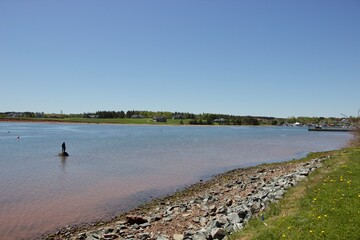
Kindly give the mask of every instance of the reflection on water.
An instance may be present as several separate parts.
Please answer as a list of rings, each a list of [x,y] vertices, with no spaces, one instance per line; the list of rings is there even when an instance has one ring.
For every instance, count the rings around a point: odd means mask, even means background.
[[[60,156],[62,169],[65,174],[66,164],[67,157],[63,156]]]
[[[303,128],[263,127],[187,127],[106,125],[13,123],[0,123],[0,148],[2,155],[0,162],[0,239],[23,239],[40,235],[64,226],[103,218],[135,206],[141,202],[176,190],[181,187],[217,173],[237,167],[243,167],[260,163],[287,160],[303,156],[308,152],[334,149],[342,147],[352,136],[347,133],[309,132]],[[66,142],[68,157],[60,157],[56,154],[61,150],[61,142]]]

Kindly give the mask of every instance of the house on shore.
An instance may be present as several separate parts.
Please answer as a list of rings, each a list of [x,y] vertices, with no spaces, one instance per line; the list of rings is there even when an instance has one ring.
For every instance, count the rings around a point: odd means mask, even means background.
[[[23,117],[23,113],[19,113],[18,111],[18,113],[14,112],[10,113],[9,114],[8,112],[7,117],[12,118],[14,118]]]
[[[183,115],[179,114],[174,114],[172,118],[173,120],[178,119],[185,119],[185,117]]]
[[[223,118],[218,118],[220,119],[215,119],[214,122],[220,124],[225,124],[226,120]]]
[[[163,116],[156,116],[152,119],[156,122],[167,122],[167,119]]]

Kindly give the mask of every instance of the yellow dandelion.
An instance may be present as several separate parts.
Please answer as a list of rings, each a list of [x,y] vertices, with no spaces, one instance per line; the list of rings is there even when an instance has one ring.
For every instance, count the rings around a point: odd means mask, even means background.
[[[282,237],[285,238],[287,236],[284,234],[282,234]]]
[[[324,217],[329,217],[326,215],[324,215]]]
[[[309,233],[313,233],[313,231],[311,230],[309,230]]]
[[[319,219],[321,219],[321,216],[316,217]]]

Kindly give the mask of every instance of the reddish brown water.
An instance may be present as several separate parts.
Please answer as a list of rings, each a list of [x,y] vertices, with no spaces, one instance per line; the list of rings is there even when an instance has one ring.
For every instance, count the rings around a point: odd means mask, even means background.
[[[118,212],[131,208],[146,200],[174,191],[179,188],[218,173],[235,168],[266,162],[280,161],[300,157],[311,151],[319,151],[340,148],[352,137],[347,133],[326,133],[308,132],[307,129],[274,127],[177,127],[89,125],[60,124],[0,123],[0,146],[2,155],[0,162],[0,240],[36,238],[43,234],[54,232],[61,227],[89,222],[112,216]],[[70,157],[65,159],[57,156],[63,141],[66,142]]]

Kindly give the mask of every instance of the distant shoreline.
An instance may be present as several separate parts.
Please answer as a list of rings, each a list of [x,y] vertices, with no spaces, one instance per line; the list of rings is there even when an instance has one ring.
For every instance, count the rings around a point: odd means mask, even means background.
[[[73,121],[69,120],[51,119],[47,119],[49,120],[43,119],[16,119],[4,118],[0,118],[0,122],[12,122],[17,123],[15,122],[30,123],[45,123],[64,124],[103,124],[122,125],[165,125],[163,126],[170,125],[181,126],[181,125],[161,123],[147,123],[149,124],[143,123],[130,123],[112,122],[100,121],[96,122],[86,121]]]
[[[98,121],[87,121],[82,119],[77,120],[65,119],[47,119],[25,118],[0,118],[0,122],[26,123],[38,123],[61,124],[95,124],[118,125],[124,125],[147,126],[170,126],[199,127],[224,126],[259,126],[263,127],[268,126],[275,126],[273,125],[232,125],[210,124],[191,124],[185,123],[183,124],[171,122],[156,122],[148,119],[151,118],[144,119],[142,123],[137,120],[139,119],[126,119],[129,120],[125,122],[117,121],[112,120],[114,119],[95,119]],[[101,120],[106,120],[102,122]],[[144,120],[148,120],[146,122]]]

